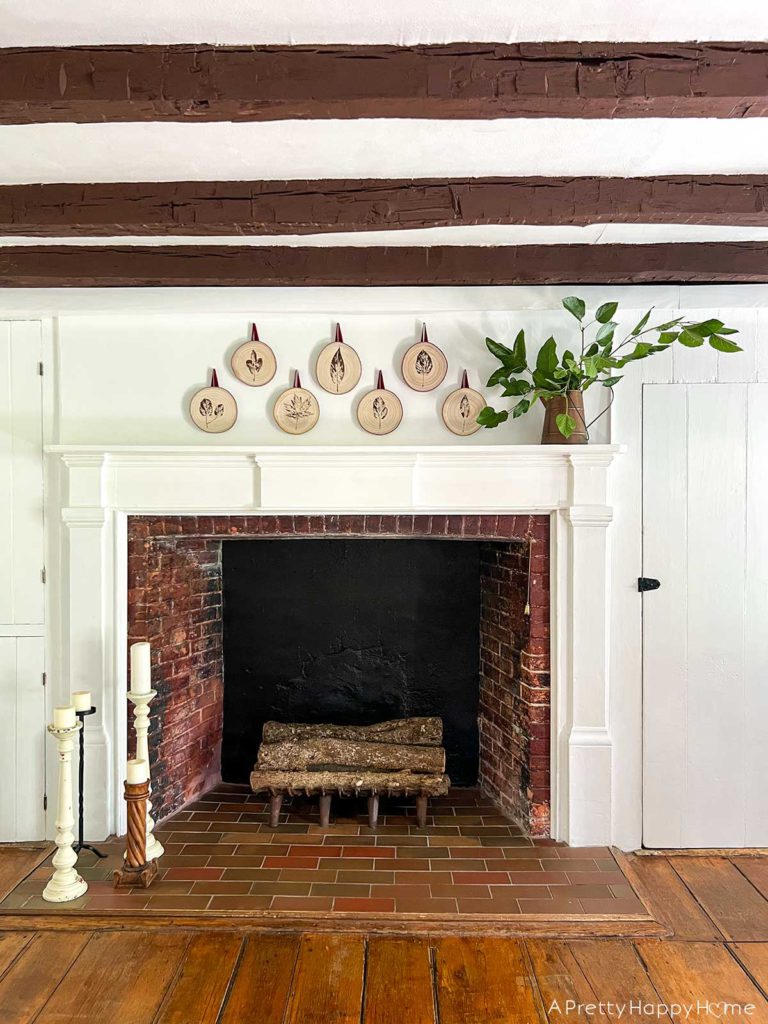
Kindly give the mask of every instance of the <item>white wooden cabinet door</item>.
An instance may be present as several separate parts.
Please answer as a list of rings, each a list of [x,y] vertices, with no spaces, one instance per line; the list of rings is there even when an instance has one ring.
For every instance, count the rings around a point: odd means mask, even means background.
[[[44,810],[46,739],[45,693],[42,681],[45,642],[42,636],[14,637],[0,636],[0,757],[0,835],[3,842],[38,840],[45,838],[45,814]]]
[[[643,575],[661,579],[661,588],[643,596],[643,840],[645,847],[768,847],[768,512],[768,384],[646,384],[643,396]]]
[[[44,590],[41,573],[44,565],[43,488],[42,389],[39,371],[42,343],[40,321],[0,321],[0,626],[42,624],[44,620]]]
[[[40,321],[0,321],[0,842],[42,839],[46,833],[43,800],[45,784],[46,709],[43,676],[45,657],[45,612],[42,570],[44,565],[42,391],[39,369],[42,347],[42,334]]]

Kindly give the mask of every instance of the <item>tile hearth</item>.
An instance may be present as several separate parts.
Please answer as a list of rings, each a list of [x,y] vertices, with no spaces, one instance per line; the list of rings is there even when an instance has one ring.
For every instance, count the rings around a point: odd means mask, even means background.
[[[608,848],[570,848],[546,839],[529,839],[475,789],[454,789],[448,796],[431,801],[426,830],[416,827],[413,802],[382,801],[380,824],[374,833],[367,825],[364,801],[335,801],[329,829],[319,827],[317,801],[286,803],[279,826],[270,829],[265,801],[244,786],[223,783],[163,823],[156,831],[165,847],[158,878],[149,890],[113,890],[111,876],[125,848],[119,839],[101,844],[109,859],[93,864],[93,855],[85,853],[78,868],[89,883],[88,894],[71,903],[59,906],[42,901],[41,893],[50,871],[50,858],[0,903],[0,913],[144,912],[267,915],[404,915],[451,916],[466,920],[487,915],[649,916]]]

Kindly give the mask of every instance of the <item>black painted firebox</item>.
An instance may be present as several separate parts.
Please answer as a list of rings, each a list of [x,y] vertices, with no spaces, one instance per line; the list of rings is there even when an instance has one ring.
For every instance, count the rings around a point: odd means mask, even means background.
[[[443,720],[448,772],[455,785],[475,785],[478,772],[478,693],[480,614],[480,542],[435,540],[301,539],[224,542],[223,547],[224,635],[224,712],[222,771],[224,781],[247,782],[266,720],[367,724],[386,719],[420,715],[439,715]]]

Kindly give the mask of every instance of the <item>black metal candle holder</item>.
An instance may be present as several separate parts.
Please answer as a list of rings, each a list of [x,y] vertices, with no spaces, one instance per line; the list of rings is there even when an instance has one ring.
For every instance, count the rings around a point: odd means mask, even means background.
[[[78,853],[83,850],[89,850],[99,858],[105,859],[108,855],[92,845],[84,842],[84,721],[85,717],[95,713],[96,709],[93,705],[89,710],[81,711],[76,711],[76,715],[80,719],[81,725],[79,732],[79,767],[78,771],[79,791],[78,841],[73,844],[73,849]]]

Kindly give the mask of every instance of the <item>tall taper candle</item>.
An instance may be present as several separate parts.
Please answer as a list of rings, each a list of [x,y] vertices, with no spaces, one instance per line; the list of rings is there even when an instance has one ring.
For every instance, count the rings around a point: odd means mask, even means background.
[[[150,644],[146,642],[137,642],[130,647],[130,663],[131,667],[130,678],[130,691],[139,694],[148,694],[151,689],[151,657]]]

